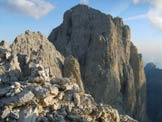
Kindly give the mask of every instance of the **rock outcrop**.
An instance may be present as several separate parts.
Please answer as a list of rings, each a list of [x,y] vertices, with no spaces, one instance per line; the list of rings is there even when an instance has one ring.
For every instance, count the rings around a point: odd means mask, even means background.
[[[78,61],[74,57],[70,56],[64,59],[64,58],[46,38],[39,32],[34,32],[26,31],[25,33],[17,37],[11,46],[8,46],[3,40],[0,44],[0,97],[0,121],[3,122],[109,122],[138,122],[127,115],[120,115],[117,110],[108,105],[104,104],[97,104],[94,99],[91,95],[84,92],[84,89],[80,75],[80,67]]]
[[[156,67],[156,65],[152,63],[148,63],[145,67],[145,71],[147,83],[147,112],[149,117],[152,122],[161,122],[162,120],[162,103],[161,105],[162,98],[162,94],[161,96],[162,90],[162,69]]]
[[[80,70],[80,66],[78,62],[73,56],[70,56],[66,58],[64,63],[63,76],[66,77],[73,77],[71,78],[75,79],[76,82],[79,86],[84,93],[84,91],[83,82],[82,82]]]
[[[34,79],[34,76],[42,75],[45,75],[41,77],[44,78],[43,77],[45,78],[48,73],[46,72],[49,72],[49,75],[53,77],[58,76],[56,77],[61,77],[62,75],[62,69],[64,58],[55,48],[52,43],[49,42],[47,38],[46,38],[39,32],[34,32],[26,31],[25,34],[20,35],[17,37],[16,38],[14,42],[11,46],[11,49],[17,52],[19,61],[20,62],[20,66],[23,72],[23,78],[27,76],[33,76],[32,79],[31,77],[27,80],[32,80],[33,77]],[[41,73],[41,71],[44,67],[45,68],[44,73]],[[42,65],[43,67],[39,66]],[[43,80],[45,79],[41,79]],[[36,67],[38,68],[35,68]]]
[[[6,82],[10,81],[10,82],[19,80],[20,76],[21,69],[19,65],[18,58],[15,52],[13,50],[12,52],[9,46],[5,41],[1,41],[0,44],[0,82]]]
[[[26,31],[25,33],[17,37],[11,46],[7,46],[7,45],[3,40],[0,44],[0,80],[1,78],[0,87],[0,122],[138,122],[126,115],[120,115],[117,110],[108,105],[104,104],[97,104],[94,99],[90,94],[86,94],[83,87],[82,82],[80,75],[80,67],[78,62],[75,58],[71,56],[64,58],[46,38],[39,32],[34,32]]]
[[[147,122],[146,117],[145,99],[146,93],[145,77],[142,59],[140,54],[138,54],[136,47],[131,43],[130,38],[130,30],[128,26],[123,24],[122,19],[118,17],[114,19],[111,15],[107,15],[97,10],[90,8],[85,5],[78,5],[73,8],[69,10],[65,13],[63,23],[58,27],[52,31],[48,38],[56,47],[56,49],[62,53],[65,57],[71,55],[78,59],[80,64],[82,80],[86,91],[92,95],[98,103],[106,103],[110,104],[118,109],[121,113],[126,113],[142,122]]]

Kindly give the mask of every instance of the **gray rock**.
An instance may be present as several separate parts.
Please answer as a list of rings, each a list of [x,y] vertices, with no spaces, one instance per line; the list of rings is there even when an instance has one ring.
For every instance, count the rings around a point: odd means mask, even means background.
[[[4,98],[0,99],[0,106],[7,105],[20,106],[25,104],[33,100],[34,100],[34,95],[30,90],[26,89],[24,90],[20,93],[15,96],[11,97]]]
[[[38,109],[37,108],[27,107],[29,108],[25,108],[20,111],[20,117],[18,121],[19,122],[36,122],[36,120],[38,116]]]
[[[66,58],[64,64],[64,73],[63,71],[64,77],[70,77],[74,78],[76,83],[77,83],[83,93],[84,91],[83,82],[82,81],[80,71],[80,66],[78,62],[73,56],[70,56]]]
[[[54,118],[54,122],[66,122],[63,116],[61,115],[55,114],[53,118]]]
[[[130,117],[126,115],[125,116],[123,115],[120,116],[120,121],[123,122],[138,122],[138,121],[133,119]]]
[[[50,92],[50,90],[46,88],[41,86],[38,86],[33,88],[33,93],[34,93],[36,98],[38,98],[38,99],[47,97]]]
[[[56,97],[58,95],[59,91],[58,87],[57,87],[54,85],[53,85],[49,87],[50,95],[51,93],[53,97]]]
[[[10,50],[9,46],[6,45],[4,41],[4,43],[3,45],[1,41],[0,50],[0,76],[1,82],[6,83],[14,82],[19,80],[21,75],[20,71],[21,73],[21,70],[19,64],[17,55],[13,52],[15,51],[11,51],[11,48]]]
[[[8,107],[5,107],[1,114],[1,118],[4,119],[10,114],[10,111]]]
[[[10,112],[9,117],[10,118],[17,120],[19,119],[19,111],[17,110]]]
[[[76,106],[80,106],[80,95],[78,93],[74,93],[73,95],[74,103]]]
[[[146,119],[145,96],[146,98],[145,81],[145,77],[142,59],[139,55],[137,50],[130,40],[130,30],[128,26],[123,23],[122,19],[118,17],[114,19],[111,15],[107,15],[89,7],[84,5],[77,5],[65,13],[63,23],[58,27],[52,31],[48,38],[65,57],[71,55],[75,57],[79,61],[81,70],[81,74],[84,85],[85,91],[91,94],[95,99],[99,103],[107,103],[112,105],[117,108],[120,108],[120,112],[129,114],[131,116],[135,115],[138,120],[142,122],[147,121]],[[71,75],[72,73],[70,70],[69,74],[64,71],[67,76]]]
[[[55,48],[48,40],[47,38],[43,36],[40,32],[36,32],[26,31],[25,34],[20,34],[22,35],[17,36],[14,42],[11,46],[11,49],[17,52],[19,60],[23,75],[23,79],[26,77],[30,76],[35,75],[35,77],[38,77],[40,72],[41,77],[45,80],[49,80],[45,78],[57,77],[61,77],[62,75],[62,67],[64,59],[64,58]],[[38,73],[37,75],[32,72],[36,71],[31,70],[34,68],[35,70],[36,65],[40,65],[43,66],[43,70],[42,68],[39,72],[35,72]],[[50,77],[47,76],[49,75]],[[31,78],[30,80],[32,80]]]
[[[86,122],[83,118],[75,114],[71,114],[67,116],[70,121],[75,122]]]

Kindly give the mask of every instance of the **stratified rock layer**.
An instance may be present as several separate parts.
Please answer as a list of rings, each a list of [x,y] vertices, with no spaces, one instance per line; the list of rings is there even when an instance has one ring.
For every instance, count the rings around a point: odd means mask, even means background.
[[[120,110],[120,112],[129,114],[137,119],[141,122],[147,121],[145,114],[146,114],[145,109],[145,77],[142,60],[141,56],[139,55],[135,46],[131,43],[130,38],[130,30],[128,26],[123,24],[122,18],[113,18],[112,16],[104,14],[99,11],[95,10],[84,5],[79,5],[65,12],[63,23],[58,27],[52,31],[48,38],[65,57],[71,55],[78,59],[81,69],[81,74],[84,85],[86,91],[94,96],[95,100],[99,103],[108,103],[114,106]]]

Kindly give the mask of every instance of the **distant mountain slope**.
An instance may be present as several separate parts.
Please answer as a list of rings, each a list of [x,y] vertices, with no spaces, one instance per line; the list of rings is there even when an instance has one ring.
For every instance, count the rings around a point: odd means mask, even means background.
[[[147,82],[147,111],[149,116],[152,121],[153,122],[162,122],[162,69],[157,68],[153,63],[150,63],[145,66],[145,71]]]

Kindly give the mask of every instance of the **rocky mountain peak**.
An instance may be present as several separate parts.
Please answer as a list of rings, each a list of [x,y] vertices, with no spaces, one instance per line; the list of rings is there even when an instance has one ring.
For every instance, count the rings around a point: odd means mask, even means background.
[[[144,69],[142,59],[136,48],[133,44],[130,39],[131,35],[129,26],[125,25],[122,20],[122,19],[118,17],[114,18],[110,15],[105,14],[99,11],[84,5],[78,5],[64,13],[64,18],[63,23],[58,27],[52,31],[48,38],[65,57],[71,55],[75,57],[79,61],[81,70],[81,75],[85,91],[93,95],[95,99],[98,103],[106,103],[110,104],[119,109],[121,113],[126,113],[137,118],[140,122],[144,122],[146,119],[145,115],[141,117],[141,114],[145,113],[145,96],[146,90]]]

